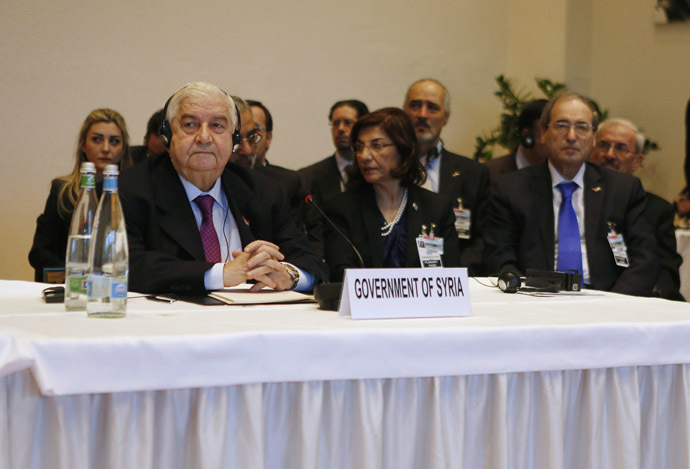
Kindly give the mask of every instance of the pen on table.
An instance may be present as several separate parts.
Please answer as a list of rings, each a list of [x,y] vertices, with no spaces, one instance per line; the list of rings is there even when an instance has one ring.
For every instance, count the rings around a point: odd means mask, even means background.
[[[153,301],[162,302],[170,304],[178,300],[169,297],[158,295],[150,295],[145,297],[148,298],[146,299]]]

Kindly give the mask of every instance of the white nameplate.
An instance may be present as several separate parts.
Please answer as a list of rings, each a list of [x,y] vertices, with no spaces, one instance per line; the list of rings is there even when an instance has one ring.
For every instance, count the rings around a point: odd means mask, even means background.
[[[350,316],[354,319],[416,318],[435,317],[456,317],[472,315],[469,294],[467,268],[383,268],[379,269],[346,269],[340,303],[339,316]]]

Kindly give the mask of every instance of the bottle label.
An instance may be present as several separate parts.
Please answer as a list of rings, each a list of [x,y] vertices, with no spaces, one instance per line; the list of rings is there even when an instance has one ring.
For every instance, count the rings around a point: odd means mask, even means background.
[[[87,290],[87,276],[76,276],[74,277],[70,277],[69,282],[69,291],[73,293],[86,294]]]
[[[89,299],[99,299],[103,298],[118,299],[122,299],[127,297],[127,291],[128,285],[126,277],[113,277],[92,274],[88,276],[87,293]]]
[[[122,299],[127,297],[127,287],[128,289],[127,281],[122,281],[118,282],[114,280],[111,285],[111,299]]]
[[[117,190],[118,186],[117,181],[118,183],[118,181],[117,177],[105,177],[104,182],[103,189],[106,190],[113,191]]]
[[[81,182],[81,187],[89,187],[94,188],[95,186],[95,174],[87,173],[83,174],[82,173]]]
[[[92,274],[88,276],[87,289],[87,295],[89,299],[96,299],[105,298],[110,295],[110,290],[111,278],[103,276]]]

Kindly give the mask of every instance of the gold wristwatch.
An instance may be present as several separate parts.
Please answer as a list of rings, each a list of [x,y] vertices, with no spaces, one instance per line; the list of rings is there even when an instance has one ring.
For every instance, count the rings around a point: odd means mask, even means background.
[[[293,290],[297,285],[299,281],[300,276],[299,272],[295,267],[290,264],[286,263],[283,263],[284,266],[287,272],[291,278],[293,283],[292,284],[289,290]]]

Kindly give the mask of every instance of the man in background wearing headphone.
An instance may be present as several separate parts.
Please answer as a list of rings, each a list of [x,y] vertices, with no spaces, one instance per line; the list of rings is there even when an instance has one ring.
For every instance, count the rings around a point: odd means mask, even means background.
[[[248,280],[256,280],[255,291],[265,286],[278,290],[308,291],[325,276],[325,268],[305,237],[296,227],[289,216],[289,203],[278,186],[248,168],[227,164],[233,151],[240,143],[240,133],[235,130],[238,116],[232,98],[216,86],[201,81],[185,85],[176,91],[165,106],[165,117],[160,133],[168,148],[168,152],[152,156],[143,163],[123,172],[120,177],[120,194],[127,226],[130,255],[130,288],[134,291],[149,293],[175,293],[193,295],[240,284]]]
[[[489,160],[485,164],[489,168],[490,176],[492,181],[502,174],[512,172],[530,166],[545,162],[548,157],[547,149],[541,140],[541,128],[539,123],[541,115],[548,101],[545,99],[537,99],[528,102],[524,105],[518,117],[517,124],[520,143],[518,147],[514,152],[504,156]]]
[[[269,165],[265,158],[267,148],[264,144],[267,137],[266,128],[254,119],[255,113],[249,103],[241,98],[232,96],[240,115],[241,128],[240,137],[240,144],[233,153],[230,160],[234,163],[251,168],[270,177],[284,187],[291,206],[291,213],[294,223],[300,230],[304,230],[304,217],[303,213],[305,207],[304,198],[307,194],[303,191],[301,179],[296,171],[291,170],[274,165]]]

